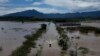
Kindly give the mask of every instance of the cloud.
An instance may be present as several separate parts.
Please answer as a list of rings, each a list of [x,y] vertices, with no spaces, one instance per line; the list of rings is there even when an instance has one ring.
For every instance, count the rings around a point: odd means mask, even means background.
[[[47,13],[65,13],[65,11],[63,10],[58,10],[54,8],[50,9],[51,8],[47,8],[35,7],[25,7],[13,8],[0,7],[0,15],[3,15],[11,13],[19,12],[29,10],[33,10],[34,9],[38,11],[38,12]]]
[[[32,0],[24,0],[27,1],[34,1]]]
[[[31,5],[42,5],[44,3],[39,2],[35,2]]]
[[[92,0],[45,0],[42,2],[48,5],[57,7],[61,7],[69,9],[73,11],[76,11],[85,9],[89,8],[88,9],[92,8],[91,9],[97,8],[95,10],[98,8],[100,8],[100,0],[94,0],[96,1]]]
[[[63,7],[67,7],[65,8],[69,7],[68,8],[71,6],[72,7],[84,7],[85,8],[86,7],[99,5],[100,3],[100,2],[91,2],[93,1],[88,2],[83,0],[56,0],[58,1],[54,0],[44,0],[44,4],[45,3],[52,6],[56,6],[60,7],[58,6]]]
[[[0,3],[5,3],[9,2],[9,0],[0,0]]]
[[[29,7],[27,8],[28,7],[23,8],[23,7],[16,8],[12,8],[0,7],[0,15],[3,15],[11,13],[19,12],[27,10],[34,9]]]
[[[34,9],[40,12],[45,13],[65,13],[65,11],[56,9],[54,8],[50,9],[52,8],[44,8],[34,7]]]
[[[24,0],[23,4],[25,1],[29,1],[34,2],[30,5],[31,4],[25,4],[25,6],[24,7],[20,7],[23,5],[17,6],[17,4],[15,5],[12,3],[13,4],[7,3],[12,0],[0,0],[0,7],[1,5],[0,10],[0,15],[2,15],[10,13],[18,12],[26,10],[34,9],[40,12],[47,13],[68,13],[72,12],[70,13],[74,12],[78,12],[93,11],[100,10],[100,0],[40,0],[42,1],[38,0],[33,1],[35,0]],[[12,5],[16,7],[11,7]],[[4,7],[7,6],[9,7]]]

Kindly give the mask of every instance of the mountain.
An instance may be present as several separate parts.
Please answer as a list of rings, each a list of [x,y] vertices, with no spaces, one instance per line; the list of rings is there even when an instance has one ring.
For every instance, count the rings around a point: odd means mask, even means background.
[[[18,12],[5,15],[3,16],[11,16],[15,17],[13,16],[18,17],[16,16],[21,17],[33,17],[38,16],[43,14],[35,10],[25,10],[27,11]]]
[[[28,10],[20,12],[13,13],[5,15],[4,16],[18,17],[28,17],[41,18],[100,18],[100,11],[96,11],[88,12],[74,13],[70,13],[58,14],[44,14],[37,11],[33,9],[34,10]]]

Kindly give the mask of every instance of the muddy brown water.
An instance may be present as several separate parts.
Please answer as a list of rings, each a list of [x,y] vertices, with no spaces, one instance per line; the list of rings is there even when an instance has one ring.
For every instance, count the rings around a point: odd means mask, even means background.
[[[38,38],[37,45],[38,48],[34,49],[35,48],[32,48],[31,53],[30,52],[29,56],[32,56],[36,54],[37,53],[41,54],[39,55],[42,56],[60,56],[61,51],[60,46],[59,48],[57,41],[59,33],[58,35],[55,24],[51,22],[49,26],[48,24],[47,30],[40,38],[39,40]],[[39,49],[38,45],[42,45],[43,49],[39,51],[41,51],[41,53],[38,52],[38,51],[40,48]],[[51,47],[48,45],[51,44]]]
[[[12,52],[13,51],[18,47],[22,45],[22,44],[25,40],[24,36],[30,34],[34,33],[34,31],[35,33],[37,29],[40,28],[40,24],[45,23],[47,22],[26,22],[23,24],[20,22],[16,22],[4,21],[0,21],[0,48],[1,46],[3,50],[0,52],[0,56],[7,56],[11,54]],[[2,30],[2,28],[3,28],[3,29]]]
[[[80,38],[81,39],[76,39],[75,41],[75,38],[73,42],[76,43],[78,43],[78,47],[84,47],[88,49],[89,49],[89,53],[85,55],[90,56],[100,56],[100,36],[95,36],[95,34],[91,32],[92,33],[84,34],[80,33],[79,31],[74,31],[76,32],[69,32],[66,34],[70,37],[79,36]],[[79,54],[81,53],[77,53]],[[74,47],[74,49],[75,49],[75,48]],[[81,55],[79,55],[79,56],[80,56]]]
[[[13,50],[14,51],[17,47],[21,46],[23,41],[25,41],[25,40],[24,36],[28,34],[30,34],[36,32],[36,31],[40,26],[40,24],[45,23],[49,24],[47,23],[49,22],[26,22],[23,24],[20,22],[16,22],[4,21],[0,21],[0,46],[1,46],[3,50],[0,52],[0,56],[7,56],[11,54]],[[42,36],[41,37],[37,42],[39,44],[37,45],[42,44],[43,44],[43,49],[41,55],[42,56],[49,56],[47,55],[52,56],[59,56],[61,51],[58,45],[57,46],[57,41],[54,41],[58,39],[57,35],[58,35],[54,24],[52,22],[48,27],[48,31]],[[68,34],[69,36],[78,35],[81,37],[78,41],[77,39],[79,46],[86,47],[89,49],[90,49],[90,53],[87,54],[87,56],[100,56],[100,36],[96,36],[92,33],[91,33],[87,35],[81,34],[77,31],[72,33],[69,32]],[[81,23],[84,25],[98,27],[100,27],[100,23]],[[29,56],[32,56],[36,53],[37,49],[33,48],[32,47],[31,54],[30,52]],[[56,42],[52,43],[52,47],[49,47],[48,43],[45,41],[49,41],[51,40]],[[2,29],[3,28],[5,29]]]

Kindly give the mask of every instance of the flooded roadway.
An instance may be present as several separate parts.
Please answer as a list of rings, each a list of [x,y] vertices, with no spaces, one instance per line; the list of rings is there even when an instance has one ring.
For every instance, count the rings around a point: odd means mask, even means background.
[[[46,42],[44,42],[43,49],[41,55],[42,56],[60,56],[60,51],[61,53],[60,47],[59,47],[57,42],[58,36],[57,38],[58,34],[56,30],[56,27],[54,23],[50,23],[50,25],[48,25],[48,29],[45,35],[43,36],[46,38],[44,38]],[[48,45],[51,44],[51,47]]]
[[[30,33],[37,31],[35,30],[39,28],[41,23],[45,23],[43,22],[26,22],[23,24],[19,22],[5,22],[1,21],[0,24],[0,29],[1,27],[0,32],[0,47],[4,48],[3,49],[0,53],[0,56],[7,56],[11,54],[13,50],[15,50],[18,46],[22,45],[23,41],[25,41],[25,40],[24,36],[28,34],[32,34]],[[50,25],[47,21],[46,24],[48,24],[47,30],[46,33],[45,33],[41,36],[37,42],[37,44],[38,48],[32,48],[31,53],[30,52],[29,56],[33,56],[37,53],[37,49],[38,51],[40,47],[38,46],[41,45],[42,45],[43,48],[41,50],[41,56],[61,56],[60,53],[61,55],[61,50],[59,46],[58,45],[57,41],[58,37],[57,38],[58,34],[59,33],[57,33],[55,24],[51,22]],[[90,49],[90,52],[86,55],[91,56],[100,56],[100,47],[99,49],[100,45],[100,36],[96,36],[93,34],[86,35],[82,34],[81,34],[78,32],[72,32],[74,33],[69,33],[68,32],[69,36],[79,35],[80,37],[80,39],[78,41],[79,46],[85,47],[89,49]],[[100,27],[99,24],[100,26],[100,23],[98,23],[94,25],[94,23],[90,25],[97,27],[95,26],[97,26]],[[51,47],[49,47],[49,45],[51,42]],[[4,29],[5,30],[2,30],[2,26]],[[88,24],[83,24],[86,25]]]
[[[37,42],[36,40],[37,44],[37,48],[32,48],[31,53],[28,55],[31,56],[35,55],[35,53],[39,53],[39,56],[60,56],[61,50],[59,46],[58,45],[57,41],[58,37],[57,38],[58,34],[56,30],[56,27],[54,23],[50,22],[49,24],[48,22],[47,30],[40,38],[40,40],[39,38]],[[38,46],[40,45],[42,48],[42,49]],[[51,44],[51,47],[48,45]],[[40,50],[40,52],[37,51]]]

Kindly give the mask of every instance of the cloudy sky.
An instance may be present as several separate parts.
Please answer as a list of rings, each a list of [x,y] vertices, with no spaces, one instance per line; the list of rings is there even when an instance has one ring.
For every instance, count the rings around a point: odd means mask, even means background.
[[[9,13],[20,12],[21,11],[34,9],[40,12],[47,13],[67,13],[80,12],[95,11],[100,10],[100,0],[0,0],[0,15],[8,14]]]

